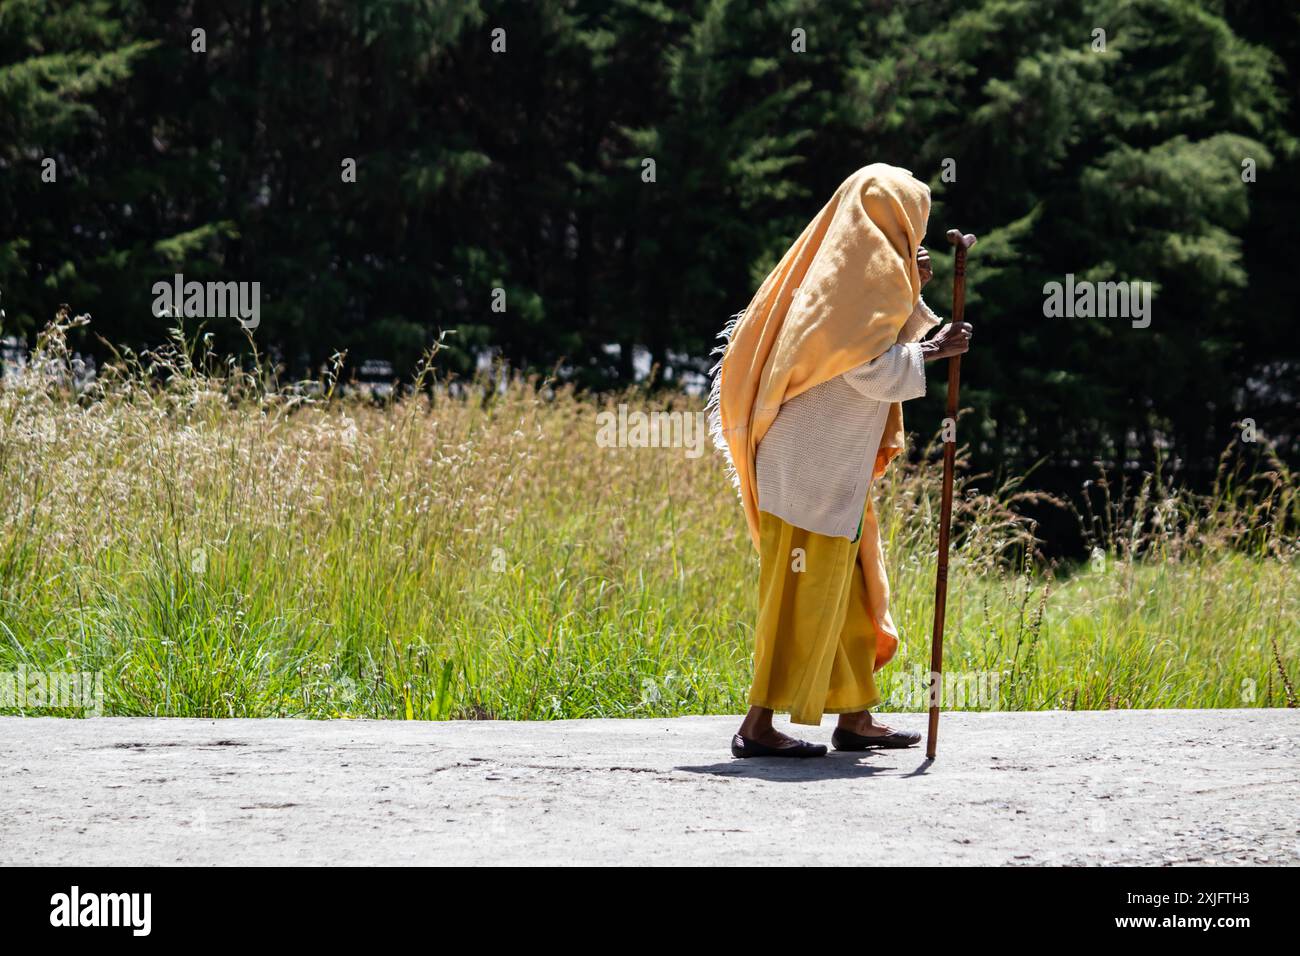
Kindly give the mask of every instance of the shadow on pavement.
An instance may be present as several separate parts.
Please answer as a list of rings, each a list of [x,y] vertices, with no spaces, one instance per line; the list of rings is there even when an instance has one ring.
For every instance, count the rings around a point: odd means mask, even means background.
[[[877,754],[869,756],[862,753],[832,752],[825,757],[800,759],[773,757],[734,758],[714,764],[674,767],[679,771],[740,778],[754,778],[777,782],[796,782],[886,775],[910,777],[924,775],[932,762],[925,759],[915,771],[905,772],[901,767],[890,764],[881,765]],[[872,765],[873,756],[877,765]]]

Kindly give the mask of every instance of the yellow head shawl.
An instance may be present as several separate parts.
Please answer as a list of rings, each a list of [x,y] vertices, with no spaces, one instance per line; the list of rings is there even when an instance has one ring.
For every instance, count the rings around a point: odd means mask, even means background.
[[[929,188],[902,168],[878,163],[862,167],[845,180],[764,281],[750,303],[723,331],[722,357],[714,368],[710,409],[715,443],[727,454],[755,548],[759,543],[755,460],[757,448],[784,402],[884,353],[899,341],[899,333],[920,297],[921,287],[915,252],[924,235],[930,207]],[[902,447],[901,408],[894,403],[877,461],[877,474]]]

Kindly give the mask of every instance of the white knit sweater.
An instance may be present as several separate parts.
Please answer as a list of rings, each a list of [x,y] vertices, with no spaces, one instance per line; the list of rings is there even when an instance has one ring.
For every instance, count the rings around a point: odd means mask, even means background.
[[[785,403],[757,448],[756,461],[759,510],[776,516],[799,528],[829,536],[856,538],[871,483],[873,468],[891,403],[919,397],[926,393],[924,361],[918,340],[941,321],[921,299],[898,335],[898,343],[877,358],[814,387]]]

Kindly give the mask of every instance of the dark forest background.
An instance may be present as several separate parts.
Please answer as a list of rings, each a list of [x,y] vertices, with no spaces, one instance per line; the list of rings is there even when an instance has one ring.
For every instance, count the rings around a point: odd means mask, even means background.
[[[848,172],[872,160],[902,164],[933,187],[930,237],[938,274],[926,297],[942,312],[950,298],[947,228],[956,224],[982,237],[970,263],[969,317],[979,330],[962,389],[977,466],[1014,474],[1040,462],[1044,484],[1068,484],[1097,462],[1145,469],[1163,454],[1202,482],[1247,417],[1292,460],[1296,459],[1296,223],[1300,221],[1297,90],[1300,6],[1235,0],[970,0],[751,2],[357,0],[353,2],[3,2],[0,6],[0,289],[4,334],[30,340],[62,303],[94,316],[77,347],[103,356],[102,338],[139,347],[164,341],[169,320],[152,315],[152,283],[172,277],[261,282],[262,318],[254,340],[292,376],[312,376],[337,348],[407,373],[441,330],[455,329],[442,364],[464,374],[486,353],[596,389],[634,381],[634,353],[658,367],[656,381],[672,388],[704,369],[714,336]],[[1070,273],[1081,279],[1151,281],[1155,290],[1151,327],[1137,330],[1124,318],[1045,319],[1042,286]],[[909,421],[925,431],[937,426],[943,389],[939,379]],[[248,349],[234,320],[208,322],[222,350]],[[57,182],[41,182],[43,159],[56,160]],[[344,159],[356,159],[357,182],[342,182]],[[491,310],[496,287],[506,290],[506,312]],[[206,52],[193,52],[195,28],[205,30]],[[1254,162],[1257,181],[1243,182],[1243,160]],[[643,181],[644,159],[654,159],[655,182]],[[505,52],[492,51],[495,29],[504,30]],[[945,159],[955,161],[955,182],[942,179]]]

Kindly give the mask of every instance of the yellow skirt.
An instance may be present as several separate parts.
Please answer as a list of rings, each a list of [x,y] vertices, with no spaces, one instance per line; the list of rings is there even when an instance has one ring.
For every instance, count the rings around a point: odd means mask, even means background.
[[[753,682],[749,705],[789,712],[792,723],[818,725],[823,714],[863,711],[879,703],[880,697],[874,681],[877,641],[856,541],[822,535],[798,528],[769,513],[760,512],[760,581]]]

